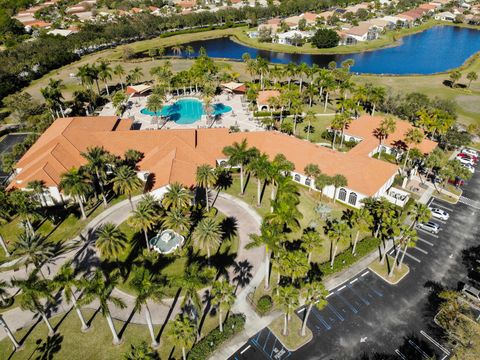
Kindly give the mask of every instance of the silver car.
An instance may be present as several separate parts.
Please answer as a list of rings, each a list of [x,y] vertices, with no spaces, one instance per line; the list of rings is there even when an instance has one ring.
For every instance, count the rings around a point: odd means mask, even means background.
[[[429,221],[425,223],[419,223],[417,226],[418,228],[428,232],[430,232],[434,234],[438,234],[440,230],[440,226],[437,224],[431,221]]]
[[[478,301],[480,301],[480,291],[474,287],[469,285],[465,284],[462,290],[462,294],[463,293],[468,297],[472,298]]]
[[[437,208],[432,208],[430,209],[431,211],[432,217],[443,220],[445,221],[449,219],[449,213],[441,209]]]

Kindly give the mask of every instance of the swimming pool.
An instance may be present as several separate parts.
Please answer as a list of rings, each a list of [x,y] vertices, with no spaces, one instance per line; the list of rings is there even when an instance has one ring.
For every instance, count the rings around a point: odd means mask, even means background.
[[[181,99],[170,105],[164,106],[161,111],[156,114],[159,116],[163,116],[178,124],[191,124],[201,119],[201,115],[205,114],[202,103],[199,99],[190,98],[188,99]],[[221,103],[212,104],[213,110],[212,116],[213,114],[214,116],[229,112],[233,109],[229,106]],[[147,108],[143,108],[140,112],[145,115],[155,116],[155,113]]]

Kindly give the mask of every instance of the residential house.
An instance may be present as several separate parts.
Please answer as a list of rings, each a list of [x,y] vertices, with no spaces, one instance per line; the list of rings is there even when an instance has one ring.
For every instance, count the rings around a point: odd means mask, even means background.
[[[295,30],[291,30],[283,33],[277,33],[274,37],[272,42],[284,45],[297,45],[296,41],[301,40],[310,39],[313,35],[313,33],[311,32]]]
[[[366,22],[365,22],[358,25],[343,31],[346,36],[342,45],[348,45],[355,44],[358,42],[368,41],[377,39],[379,35],[379,30],[375,27]]]
[[[257,99],[256,98],[257,107],[258,111],[270,111],[270,108],[269,99],[273,97],[279,97],[280,95],[280,91],[276,90],[263,90],[258,92]]]
[[[444,11],[446,12],[441,12],[436,14],[434,17],[435,20],[448,21],[452,22],[455,20],[456,16],[456,15],[448,11]]]

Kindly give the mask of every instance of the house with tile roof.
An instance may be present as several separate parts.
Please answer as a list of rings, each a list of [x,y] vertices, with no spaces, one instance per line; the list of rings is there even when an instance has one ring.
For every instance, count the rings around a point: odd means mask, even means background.
[[[49,205],[62,203],[68,198],[60,192],[59,186],[62,174],[73,168],[78,168],[87,162],[80,154],[95,146],[102,147],[114,155],[121,156],[129,149],[134,149],[143,153],[144,157],[139,164],[138,176],[143,180],[150,179],[154,194],[162,194],[171,183],[178,182],[190,187],[195,186],[195,177],[197,166],[204,164],[220,167],[227,160],[222,151],[224,147],[245,139],[249,146],[257,148],[272,159],[278,154],[282,154],[294,164],[294,171],[290,174],[295,182],[314,187],[314,180],[305,176],[304,169],[307,164],[317,164],[322,172],[330,176],[341,174],[347,178],[348,186],[338,190],[337,199],[354,207],[360,207],[362,198],[388,196],[388,192],[399,169],[397,165],[376,159],[371,156],[378,150],[379,145],[374,133],[383,118],[379,116],[373,117],[365,115],[353,121],[346,132],[346,138],[350,140],[355,139],[359,143],[349,152],[339,152],[283,133],[267,131],[230,133],[227,128],[158,130],[146,131],[132,129],[132,119],[120,119],[114,116],[61,118],[55,121],[17,163],[14,177],[8,186],[9,190],[16,188],[28,190],[28,182],[35,180],[42,180],[47,190],[44,195]],[[385,148],[397,146],[411,126],[408,122],[397,121],[397,130],[384,141]],[[422,152],[429,153],[437,144],[425,139],[419,147]],[[333,186],[327,186],[323,191],[325,195],[333,198],[335,192]]]

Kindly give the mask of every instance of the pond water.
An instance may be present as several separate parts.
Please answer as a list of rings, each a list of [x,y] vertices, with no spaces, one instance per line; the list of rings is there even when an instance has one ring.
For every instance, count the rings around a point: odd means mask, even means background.
[[[400,45],[367,52],[341,55],[319,55],[286,53],[256,49],[235,42],[227,38],[220,38],[202,41],[197,41],[189,43],[195,51],[195,57],[202,46],[210,57],[219,58],[227,58],[241,60],[242,54],[249,53],[252,58],[260,56],[273,63],[280,63],[285,64],[291,62],[299,63],[304,62],[310,65],[314,63],[322,67],[326,67],[330,61],[335,61],[339,64],[346,59],[352,59],[356,62],[351,71],[361,73],[406,75],[407,74],[429,74],[446,71],[460,66],[471,56],[480,50],[480,30],[448,26],[436,26],[419,33],[404,37]],[[172,50],[168,49],[167,54],[172,55]]]

